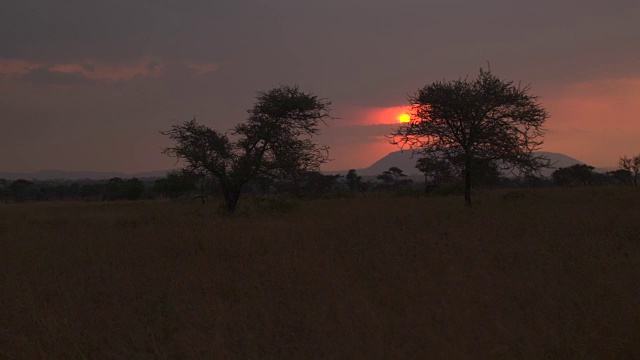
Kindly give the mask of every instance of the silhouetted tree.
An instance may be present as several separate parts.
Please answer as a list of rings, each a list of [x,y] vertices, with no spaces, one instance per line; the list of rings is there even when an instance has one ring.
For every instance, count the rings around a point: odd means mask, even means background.
[[[396,189],[402,186],[410,185],[413,181],[409,179],[402,179],[408,176],[402,172],[404,171],[397,167],[390,167],[390,168],[377,176],[377,179],[383,181],[384,187],[389,188]]]
[[[632,176],[632,175],[631,171],[624,169],[617,169],[619,170],[610,171],[606,173],[613,183],[620,185],[633,185]]]
[[[112,201],[122,198],[122,194],[124,186],[124,180],[118,176],[113,178],[109,179],[105,187],[105,192],[103,196],[103,200],[107,200]]]
[[[619,166],[623,169],[628,171],[630,175],[632,184],[633,183],[634,186],[638,186],[638,179],[640,171],[640,154],[631,158],[625,156],[619,159]]]
[[[567,167],[559,168],[552,173],[552,177],[554,181],[557,185],[565,186],[570,185],[590,185],[594,176],[594,167],[584,164],[577,164]]]
[[[116,200],[136,200],[140,198],[145,189],[144,183],[140,180],[136,178],[133,178],[125,180],[118,177],[109,179],[105,187],[105,192],[102,199],[111,201]]]
[[[425,178],[425,191],[428,192],[433,189],[439,187],[441,183],[454,177],[455,170],[453,164],[447,159],[433,152],[429,152],[417,160],[416,164],[416,168],[424,174]]]
[[[198,178],[191,173],[173,172],[167,175],[166,178],[159,179],[154,182],[153,191],[162,194],[162,196],[174,199],[183,196],[189,196],[189,194],[197,189]]]
[[[123,194],[125,199],[130,200],[137,200],[141,198],[145,190],[144,182],[139,179],[134,177],[130,179],[126,180],[124,189]]]
[[[518,170],[526,174],[538,173],[540,168],[548,165],[548,159],[532,154],[541,146],[544,133],[543,125],[549,115],[538,102],[538,98],[529,94],[529,86],[522,87],[513,85],[512,81],[503,81],[490,72],[481,69],[477,79],[469,82],[466,78],[448,82],[441,81],[435,82],[420,89],[408,99],[412,107],[411,121],[403,125],[390,135],[390,142],[402,148],[407,147],[416,151],[460,154],[463,158],[463,167],[465,186],[465,205],[471,205],[472,170],[473,164],[478,160],[495,162],[504,170]]]
[[[11,183],[9,187],[10,192],[13,194],[16,201],[19,202],[26,200],[26,196],[27,190],[33,186],[33,182],[23,179],[18,179]]]
[[[302,193],[313,196],[319,196],[329,192],[334,191],[339,179],[341,178],[341,175],[325,175],[318,171],[310,171],[306,173],[304,182],[302,188]]]
[[[234,127],[231,133],[232,137],[197,123],[195,119],[175,126],[161,133],[177,143],[174,147],[166,148],[164,153],[187,162],[184,171],[200,175],[211,175],[219,180],[226,209],[229,213],[234,213],[240,196],[249,182],[260,177],[287,180],[297,179],[306,172],[318,170],[320,165],[328,160],[328,147],[317,147],[312,138],[319,133],[319,127],[326,119],[330,119],[329,110],[330,102],[308,93],[303,92],[296,86],[282,86],[267,92],[259,92],[254,106],[248,110],[248,120]]]
[[[353,192],[360,190],[362,187],[362,177],[358,175],[355,169],[350,169],[345,177],[347,185],[350,191]]]

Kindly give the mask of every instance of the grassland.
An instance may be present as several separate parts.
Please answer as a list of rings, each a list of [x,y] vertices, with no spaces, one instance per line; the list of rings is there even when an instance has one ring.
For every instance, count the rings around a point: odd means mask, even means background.
[[[0,204],[0,358],[113,358],[187,358],[533,358],[640,358],[640,192],[637,188],[597,188],[496,191],[477,194],[473,208],[464,208],[459,197],[423,198],[380,196],[299,202],[291,212],[251,211],[235,218],[218,215],[215,204],[177,202],[59,203]]]

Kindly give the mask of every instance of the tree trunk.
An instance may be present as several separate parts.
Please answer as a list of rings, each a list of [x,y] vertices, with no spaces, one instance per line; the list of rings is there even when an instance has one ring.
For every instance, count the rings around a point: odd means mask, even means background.
[[[224,198],[226,211],[230,214],[234,214],[235,213],[241,192],[241,187],[231,186],[227,184],[222,184],[222,190]]]
[[[471,206],[471,197],[472,175],[472,155],[465,151],[464,160],[464,168],[465,188],[464,192],[465,200],[465,206]]]

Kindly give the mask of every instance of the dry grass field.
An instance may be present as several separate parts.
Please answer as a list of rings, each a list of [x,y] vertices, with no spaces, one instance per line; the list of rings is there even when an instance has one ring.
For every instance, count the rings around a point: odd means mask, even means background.
[[[249,210],[237,217],[220,216],[215,205],[194,202],[38,203],[0,205],[0,359],[141,359],[386,358],[527,358],[640,358],[640,191],[636,188],[596,188],[495,191],[476,194],[473,208],[464,208],[461,197],[422,198],[378,196],[298,202],[291,212]]]

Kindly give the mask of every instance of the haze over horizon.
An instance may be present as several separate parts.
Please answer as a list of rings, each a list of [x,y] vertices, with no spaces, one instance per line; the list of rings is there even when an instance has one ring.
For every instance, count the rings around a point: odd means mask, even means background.
[[[141,172],[172,168],[176,162],[159,152],[170,143],[159,131],[192,118],[218,130],[226,130],[245,119],[245,110],[252,105],[257,91],[265,91],[282,84],[293,84],[332,101],[334,120],[317,141],[330,146],[332,160],[323,170],[338,170],[367,167],[387,153],[398,150],[383,138],[397,125],[408,95],[434,81],[476,76],[479,68],[490,62],[492,71],[501,78],[528,84],[550,114],[543,151],[563,153],[597,167],[613,167],[620,156],[640,153],[640,46],[640,3],[630,0],[569,2],[544,0],[527,4],[498,0],[479,3],[468,1],[347,1],[301,2],[292,0],[211,2],[207,1],[125,1],[36,0],[5,3],[0,20],[0,172],[33,172],[46,169],[96,171]]]

